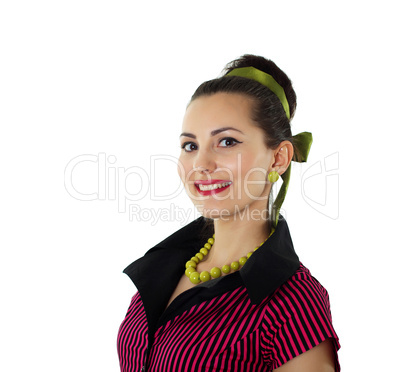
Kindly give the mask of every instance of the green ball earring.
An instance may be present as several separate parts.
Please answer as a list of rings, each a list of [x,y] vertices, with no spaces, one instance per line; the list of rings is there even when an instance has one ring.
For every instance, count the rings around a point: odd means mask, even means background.
[[[279,177],[279,173],[276,171],[271,171],[268,175],[268,180],[270,183],[274,183],[278,181]]]

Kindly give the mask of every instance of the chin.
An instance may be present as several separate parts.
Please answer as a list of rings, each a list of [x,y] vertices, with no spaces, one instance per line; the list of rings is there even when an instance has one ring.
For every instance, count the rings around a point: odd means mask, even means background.
[[[204,205],[200,206],[201,205],[196,206],[196,208],[201,215],[206,218],[215,219],[219,219],[226,220],[230,218],[233,214],[234,213],[230,210],[225,208],[209,208]]]

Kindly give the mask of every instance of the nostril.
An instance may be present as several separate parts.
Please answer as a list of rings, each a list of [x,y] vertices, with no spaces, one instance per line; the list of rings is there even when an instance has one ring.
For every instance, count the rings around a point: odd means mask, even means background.
[[[210,172],[209,169],[201,167],[195,167],[194,170],[200,172],[208,173]]]

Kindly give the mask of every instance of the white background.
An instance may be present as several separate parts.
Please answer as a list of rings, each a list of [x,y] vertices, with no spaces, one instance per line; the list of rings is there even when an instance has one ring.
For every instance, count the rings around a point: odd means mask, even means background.
[[[103,200],[83,201],[70,195],[65,188],[65,168],[76,156],[101,154],[112,162],[106,165],[110,179],[98,177],[97,163],[82,162],[73,169],[73,186],[82,193],[96,193],[102,181],[113,197],[113,172],[141,169],[150,177],[140,187],[141,176],[132,174],[120,179],[131,193],[146,190],[141,200],[126,202],[146,210],[167,210],[173,202],[186,213],[193,209],[183,190],[173,200],[152,200],[150,189],[153,184],[160,196],[180,186],[174,162],[159,162],[151,173],[151,155],[178,156],[181,120],[190,96],[201,82],[218,76],[225,64],[245,53],[262,55],[275,61],[292,79],[298,98],[298,109],[293,124],[293,132],[311,131],[315,137],[308,164],[295,166],[284,210],[299,257],[330,293],[333,319],[342,347],[339,355],[343,371],[401,370],[399,354],[401,326],[400,317],[400,222],[399,165],[401,130],[400,108],[401,88],[400,17],[398,1],[209,1],[104,1],[4,1],[0,7],[0,118],[1,122],[0,149],[1,172],[0,193],[1,371],[119,371],[116,344],[117,329],[124,317],[135,288],[121,270],[155,244],[199,215],[194,211],[189,221],[180,221],[178,215],[154,224],[143,215],[141,219],[118,210],[118,201],[106,196]],[[306,181],[306,172],[316,172],[321,163],[321,172]]]

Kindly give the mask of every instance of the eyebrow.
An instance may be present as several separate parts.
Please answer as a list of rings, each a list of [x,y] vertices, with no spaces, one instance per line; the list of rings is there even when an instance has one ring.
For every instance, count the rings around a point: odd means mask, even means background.
[[[238,129],[237,129],[233,127],[224,127],[211,131],[211,137],[216,135],[224,131],[229,130],[234,130],[239,132],[243,134],[244,134],[243,132]],[[183,136],[190,137],[196,139],[196,137],[194,134],[186,132],[182,132],[179,137]]]

